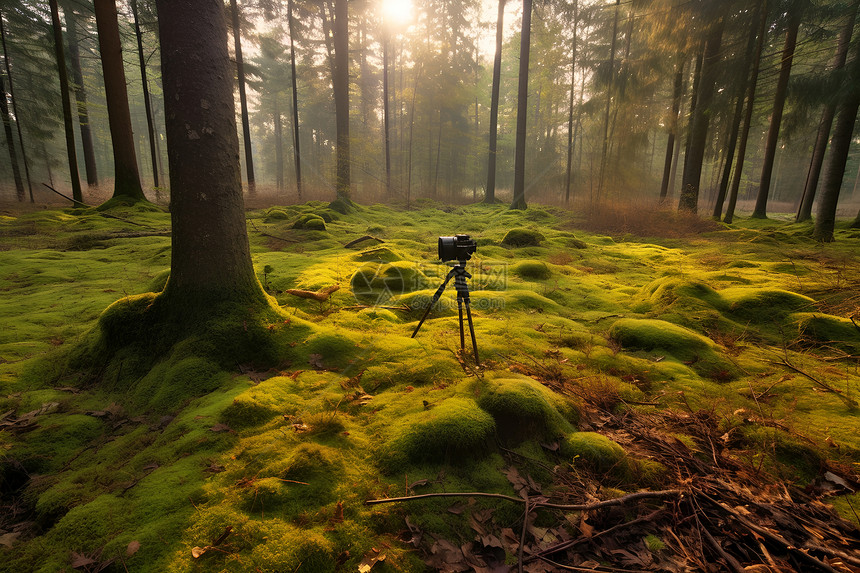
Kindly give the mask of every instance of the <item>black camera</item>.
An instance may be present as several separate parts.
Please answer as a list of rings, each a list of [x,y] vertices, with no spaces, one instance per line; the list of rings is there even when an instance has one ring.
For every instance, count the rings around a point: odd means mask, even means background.
[[[440,259],[444,262],[454,260],[461,261],[465,261],[469,260],[472,254],[476,252],[478,243],[466,234],[458,234],[454,236],[439,237],[438,242],[438,254]]]

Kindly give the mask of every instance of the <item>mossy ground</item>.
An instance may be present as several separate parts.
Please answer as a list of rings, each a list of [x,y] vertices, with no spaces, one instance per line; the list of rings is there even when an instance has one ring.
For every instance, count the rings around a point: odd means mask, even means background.
[[[164,286],[170,261],[169,215],[150,206],[114,207],[111,218],[96,210],[7,211],[0,222],[0,409],[6,422],[32,414],[33,427],[6,425],[0,433],[0,488],[4,504],[16,502],[34,523],[2,550],[2,570],[54,571],[69,567],[72,552],[120,562],[133,571],[329,571],[344,566],[354,569],[371,547],[388,547],[379,571],[421,571],[424,563],[395,536],[403,527],[403,513],[424,530],[456,538],[467,526],[440,501],[402,507],[362,505],[365,499],[404,494],[405,483],[425,482],[429,491],[485,491],[511,494],[501,447],[542,463],[586,467],[632,489],[660,478],[606,437],[576,430],[584,402],[608,408],[706,410],[717,416],[742,455],[790,481],[808,484],[826,458],[859,470],[858,410],[849,404],[860,395],[858,308],[858,239],[841,230],[837,242],[823,246],[810,240],[809,226],[747,220],[691,239],[601,235],[580,231],[577,217],[560,209],[535,207],[523,212],[485,205],[439,209],[428,203],[413,211],[357,205],[344,215],[319,202],[248,212],[255,268],[277,305],[245,316],[235,309],[213,308],[203,327],[172,325],[184,335],[143,340],[151,291]],[[477,377],[469,347],[461,357],[454,288],[450,286],[415,338],[410,336],[434,291],[449,269],[435,260],[436,236],[469,232],[480,244],[468,266],[477,339],[484,368]],[[289,295],[288,289],[316,291],[337,284],[341,287],[323,302]],[[231,532],[218,547],[195,559],[191,549],[210,545],[229,528]],[[369,240],[346,249],[343,244],[368,234],[384,241]],[[842,399],[811,379],[842,391]]]

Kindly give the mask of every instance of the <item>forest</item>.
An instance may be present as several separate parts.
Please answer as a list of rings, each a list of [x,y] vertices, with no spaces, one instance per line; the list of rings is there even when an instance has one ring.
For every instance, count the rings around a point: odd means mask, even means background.
[[[0,0],[2,152],[0,185],[0,571],[543,572],[568,571],[860,572],[860,157],[856,127],[860,96],[859,0]]]

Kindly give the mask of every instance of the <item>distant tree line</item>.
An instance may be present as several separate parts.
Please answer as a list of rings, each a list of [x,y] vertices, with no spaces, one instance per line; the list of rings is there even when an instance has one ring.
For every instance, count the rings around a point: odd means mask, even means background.
[[[705,213],[731,223],[739,203],[750,205],[753,217],[765,217],[775,201],[781,210],[795,208],[798,222],[814,217],[817,238],[831,241],[839,202],[858,198],[858,159],[854,123],[860,101],[860,42],[856,28],[859,0],[614,0],[486,0],[416,0],[410,22],[388,20],[381,0],[224,0],[225,16],[233,35],[229,46],[235,75],[241,161],[248,194],[266,192],[276,200],[359,197],[408,203],[422,197],[454,202],[505,199],[521,209],[529,198],[552,202],[594,204],[633,199],[658,200],[685,211]],[[145,190],[158,200],[166,190],[167,156],[157,7],[153,0],[50,0],[7,0],[0,9],[3,54],[2,79],[3,153],[0,175],[19,200],[28,200],[43,181],[82,200],[81,179],[91,188],[113,178],[114,195],[138,200]]]

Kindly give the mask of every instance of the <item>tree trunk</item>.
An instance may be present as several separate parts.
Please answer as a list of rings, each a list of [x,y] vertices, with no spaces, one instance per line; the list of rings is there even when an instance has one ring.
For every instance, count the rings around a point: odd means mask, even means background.
[[[860,107],[860,44],[853,51],[853,60],[841,90],[844,94],[837,105],[835,124],[830,144],[830,151],[827,165],[825,167],[813,234],[815,239],[824,242],[830,242],[834,240],[835,219],[839,196],[852,139],[857,114]]]
[[[78,115],[87,182],[89,187],[98,187],[98,176],[92,134],[88,114],[88,108],[86,90],[84,85],[80,60],[77,32],[77,17],[73,9],[63,7],[67,30],[67,42],[69,53],[69,61],[71,68]]]
[[[283,191],[285,183],[283,152],[283,132],[282,121],[278,91],[274,92],[274,109],[273,113],[275,145],[276,167],[276,187],[279,192]]]
[[[142,86],[151,159],[153,178],[153,184],[156,190],[156,195],[158,195],[160,186],[157,159],[157,154],[155,144],[155,137],[147,76],[145,55],[143,50],[142,35],[138,19],[137,0],[130,0],[138,49],[139,63],[142,81]]]
[[[391,197],[391,171],[390,148],[390,132],[389,109],[389,38],[390,35],[386,29],[383,33],[383,116],[385,164],[386,180],[385,180],[387,196]]]
[[[172,250],[171,273],[163,295],[177,306],[188,305],[195,309],[209,309],[212,303],[227,301],[264,301],[265,296],[253,270],[244,214],[232,78],[233,69],[227,50],[227,31],[223,3],[219,0],[199,0],[193,3],[158,0],[159,23],[171,190]]]
[[[569,204],[572,179],[572,167],[574,139],[574,109],[575,87],[575,72],[577,57],[577,38],[578,16],[578,0],[574,0],[573,9],[573,17],[572,30],[573,34],[571,60],[571,76],[569,102],[568,117],[568,136],[565,181],[565,205]]]
[[[604,109],[603,126],[602,149],[598,180],[597,197],[599,199],[602,193],[603,189],[609,149],[609,133],[610,113],[615,70],[615,53],[616,47],[620,0],[616,0],[610,46],[609,65],[609,69],[605,108]]]
[[[724,164],[718,192],[713,211],[712,216],[717,222],[721,218],[729,183],[737,141],[743,114],[743,106],[747,83],[750,75],[749,69],[753,56],[758,27],[757,19],[752,19],[743,61],[743,67],[744,71],[742,79],[738,82],[736,103],[731,124],[727,148],[724,154]],[[760,3],[757,9],[761,10],[765,7]]]
[[[683,88],[684,54],[679,52],[677,58],[677,67],[673,85],[673,97],[667,142],[663,173],[660,194],[660,204],[664,203],[667,199],[672,168],[672,164],[673,154],[678,127],[678,118],[680,110]]]
[[[348,0],[336,0],[333,27],[334,59],[333,83],[336,117],[336,150],[337,172],[336,190],[337,196],[336,201],[349,207],[351,203],[349,113],[349,73]]]
[[[61,96],[63,110],[65,135],[72,193],[73,200],[83,202],[78,169],[74,136],[73,121],[69,96],[69,88],[62,39],[62,29],[60,21],[57,0],[49,0],[52,20],[52,27],[55,46],[55,53],[57,61]]]
[[[835,111],[835,102],[830,100],[825,103],[805,185],[795,222],[802,222],[810,219],[819,179],[825,156]],[[834,71],[844,68],[860,2],[855,1],[849,12],[847,20],[839,35],[836,52],[832,66]]]
[[[500,91],[501,59],[502,55],[504,11],[506,0],[499,0],[496,27],[496,36],[492,84],[489,135],[488,170],[484,203],[495,203],[495,192],[497,147],[498,115]]]
[[[230,0],[232,19],[236,66],[240,99],[240,109],[243,134],[245,161],[249,195],[254,195],[256,191],[255,184],[255,176],[248,113],[244,67],[241,44],[241,32],[239,11],[236,0]]]
[[[755,54],[747,86],[746,109],[738,145],[737,162],[729,194],[729,200],[723,220],[725,223],[732,224],[744,165],[749,133],[751,125],[761,57],[766,34],[767,26],[768,0],[763,0],[759,16],[759,26],[757,36]]]
[[[21,125],[21,117],[18,112],[13,82],[10,60],[6,42],[5,27],[2,20],[2,15],[0,15],[0,41],[2,44],[5,71],[9,82],[9,96],[12,106],[12,111],[16,119],[16,126],[18,139],[21,149],[22,160],[25,172],[25,177],[27,181],[30,202],[34,204],[34,199],[29,168],[29,164],[23,137]]]
[[[526,124],[528,108],[528,81],[530,46],[530,39],[532,0],[523,0],[523,12],[521,26],[521,35],[520,58],[518,77],[518,90],[516,136],[514,181],[513,200],[510,208],[522,210],[527,208],[525,197],[525,166],[526,144]]]
[[[782,117],[800,22],[800,14],[797,10],[788,12],[790,20],[782,55],[780,71],[767,138],[759,187],[755,207],[751,218],[766,218],[767,204]]]
[[[12,119],[9,112],[7,94],[2,74],[0,74],[0,114],[2,114],[3,125],[11,163],[16,191],[16,197],[19,202],[23,202],[25,198],[25,193],[18,160],[14,138],[11,125]]]
[[[94,4],[102,64],[115,170],[115,186],[113,198],[121,198],[134,201],[145,200],[140,182],[134,144],[123,63],[115,0],[95,0]]]
[[[720,55],[722,36],[725,22],[722,16],[717,22],[713,23],[706,43],[702,66],[702,73],[699,87],[696,93],[695,106],[691,120],[691,126],[688,149],[688,153],[685,159],[679,210],[693,213],[697,212],[702,170],[711,115],[713,111],[711,107],[713,99]]]
[[[300,150],[300,137],[298,107],[298,101],[295,52],[294,39],[293,0],[288,0],[288,25],[290,37],[291,84],[292,93],[294,152],[297,192],[300,201],[302,197],[301,157]]]

